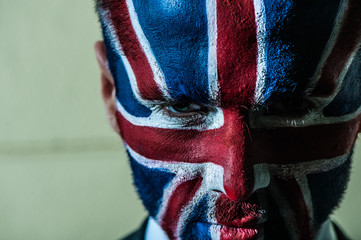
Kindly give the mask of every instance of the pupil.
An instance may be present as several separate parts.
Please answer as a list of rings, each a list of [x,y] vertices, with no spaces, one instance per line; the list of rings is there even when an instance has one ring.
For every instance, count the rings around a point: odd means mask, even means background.
[[[175,105],[174,104],[173,108],[178,111],[181,112],[187,111],[189,107],[189,104],[187,103],[180,103]]]

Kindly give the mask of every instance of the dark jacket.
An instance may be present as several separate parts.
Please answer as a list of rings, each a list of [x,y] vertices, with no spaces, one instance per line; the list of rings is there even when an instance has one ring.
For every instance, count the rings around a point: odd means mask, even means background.
[[[118,240],[144,240],[145,236],[145,232],[148,221],[147,218],[142,224],[140,228],[126,237]],[[351,240],[343,231],[339,226],[334,223],[332,223],[334,227],[337,237],[338,240]]]

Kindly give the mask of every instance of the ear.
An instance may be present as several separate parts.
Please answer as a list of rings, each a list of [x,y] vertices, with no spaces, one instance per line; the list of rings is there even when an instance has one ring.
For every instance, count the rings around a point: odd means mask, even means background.
[[[101,92],[109,122],[114,131],[120,134],[119,127],[116,120],[116,102],[115,91],[114,80],[112,75],[108,67],[108,62],[106,54],[106,49],[103,41],[97,41],[94,46],[97,61],[100,69],[101,75]]]

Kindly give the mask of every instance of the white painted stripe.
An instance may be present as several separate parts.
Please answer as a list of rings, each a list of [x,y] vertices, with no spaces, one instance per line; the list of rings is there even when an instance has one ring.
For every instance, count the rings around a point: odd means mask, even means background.
[[[296,219],[291,216],[295,215],[296,218],[296,215],[291,213],[295,210],[291,208],[287,200],[281,195],[280,191],[276,185],[271,181],[270,188],[270,192],[277,205],[282,217],[284,221],[287,225],[287,232],[289,233],[292,240],[296,240],[298,239],[297,234],[297,228]]]
[[[298,118],[293,118],[286,116],[266,116],[263,112],[251,111],[250,114],[250,122],[251,128],[256,128],[271,129],[279,127],[301,127],[321,125],[334,124],[345,122],[347,122],[360,116],[361,112],[361,105],[355,112],[336,117],[330,117],[324,116],[322,110],[314,109],[306,115]]]
[[[132,0],[126,0],[132,24],[135,31],[140,44],[147,58],[151,68],[154,76],[154,80],[163,94],[164,99],[171,99],[171,97],[166,84],[164,74],[157,61],[152,50],[149,42],[145,35],[139,22],[137,14],[134,7],[133,2]]]
[[[121,44],[120,44],[113,26],[109,19],[109,11],[100,9],[101,16],[104,22],[106,33],[111,38],[111,42],[112,46],[116,51],[118,55],[122,60],[129,78],[131,87],[135,97],[138,102],[143,105],[149,108],[153,111],[149,117],[136,117],[128,113],[124,108],[118,100],[116,106],[118,111],[130,122],[134,125],[141,126],[160,128],[171,129],[191,129],[203,131],[204,130],[216,129],[222,127],[224,124],[224,117],[223,112],[221,108],[215,108],[215,111],[211,111],[205,116],[201,125],[190,126],[186,126],[187,122],[184,121],[184,119],[177,117],[171,117],[161,110],[155,108],[157,107],[157,103],[153,101],[144,100],[141,96],[137,83],[135,75],[133,70],[128,60],[123,51]]]
[[[156,106],[150,107],[152,111],[150,117],[137,117],[130,114],[126,111],[119,101],[117,101],[116,106],[117,110],[122,114],[125,119],[134,125],[139,126],[159,128],[168,129],[177,129],[188,130],[190,129],[202,131],[214,129],[218,129],[224,125],[224,117],[223,112],[221,108],[215,108],[215,111],[212,111],[202,118],[202,124],[198,124],[193,126],[186,126],[189,121],[185,121],[182,117],[170,117],[164,110],[158,109],[154,109],[158,107]]]
[[[217,67],[217,37],[218,33],[217,26],[217,4],[216,0],[207,0],[206,5],[207,9],[208,27],[208,47],[209,45],[208,52],[208,72],[209,94],[210,102],[214,103],[218,103],[218,92],[219,94]]]
[[[308,222],[309,226],[310,227],[308,228],[313,230],[313,206],[311,194],[308,183],[307,177],[306,175],[296,176],[296,180],[299,185],[307,210],[310,221]]]
[[[181,237],[185,229],[185,227],[188,219],[189,221],[192,214],[193,214],[196,207],[202,199],[203,197],[207,195],[207,190],[202,184],[201,186],[195,194],[194,196],[189,203],[185,205],[183,209],[181,210],[181,214],[177,223],[177,225],[176,234],[179,240],[181,240]],[[177,194],[178,193],[174,193],[172,190],[173,194]]]
[[[221,166],[211,163],[193,163],[179,162],[152,160],[138,154],[125,143],[125,147],[136,162],[142,165],[154,169],[156,168],[176,174],[172,180],[166,187],[163,194],[160,208],[156,218],[157,222],[161,222],[165,215],[169,198],[173,195],[176,188],[181,184],[187,181],[198,178],[199,176],[203,177],[202,183],[200,187],[197,191],[191,202],[182,209],[182,213],[177,224],[177,229],[176,234],[178,238],[182,235],[186,222],[201,199],[206,196],[211,192],[218,191],[225,193],[223,182],[223,176],[224,172]]]
[[[208,199],[207,206],[208,206],[207,211],[207,222],[211,224],[210,227],[209,232],[210,230],[211,238],[213,240],[220,240],[220,231],[221,227],[218,223],[216,216],[217,210],[217,201],[222,193],[215,191],[210,191],[206,194],[208,195]]]
[[[196,163],[180,162],[176,162],[171,160],[165,161],[156,160],[147,158],[141,155],[136,152],[125,143],[125,147],[129,152],[130,155],[140,164],[149,168],[154,168],[163,169],[175,174],[180,175],[184,178],[186,176],[190,176],[186,180],[194,179],[194,176],[198,176],[201,174],[204,178],[203,185],[207,186],[208,189],[212,190],[216,190],[225,193],[223,182],[223,176],[224,172],[223,168],[219,165],[212,163]]]
[[[322,55],[321,59],[318,65],[310,83],[306,91],[307,94],[311,94],[314,89],[317,85],[317,83],[321,77],[323,68],[334,48],[341,29],[341,24],[344,17],[349,4],[349,0],[342,0],[337,16],[335,20],[334,27],[329,39],[323,52]],[[343,71],[340,75],[338,80],[338,84],[340,85],[346,73],[344,73],[348,68],[350,64],[348,60],[348,62]],[[334,96],[339,91],[335,91],[335,92],[332,96]]]
[[[257,43],[258,47],[257,70],[257,78],[255,94],[255,104],[262,104],[263,100],[263,95],[265,84],[265,80],[267,71],[266,62],[266,46],[265,42],[266,24],[265,8],[264,4],[264,0],[254,0],[255,15],[257,28]]]
[[[221,226],[219,225],[211,225],[210,229],[211,237],[212,240],[220,240],[221,230]]]
[[[149,102],[145,101],[141,96],[140,92],[138,88],[136,78],[133,70],[123,50],[113,25],[110,19],[110,14],[108,10],[106,10],[100,9],[101,18],[104,23],[106,34],[111,39],[110,43],[111,43],[113,48],[115,49],[118,56],[122,61],[126,70],[130,83],[132,91],[133,92],[136,99],[140,103],[144,105],[149,105]]]
[[[268,168],[269,168],[272,175],[283,177],[299,177],[304,175],[317,173],[329,171],[340,166],[346,162],[348,158],[350,153],[333,158],[327,159],[323,159],[306,162],[297,163],[291,164],[268,164]]]

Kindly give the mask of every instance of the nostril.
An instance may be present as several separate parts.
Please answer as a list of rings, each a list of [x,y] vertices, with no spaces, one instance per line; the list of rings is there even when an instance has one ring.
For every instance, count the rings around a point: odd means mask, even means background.
[[[223,192],[217,189],[212,189],[210,190],[218,193],[222,193]]]

